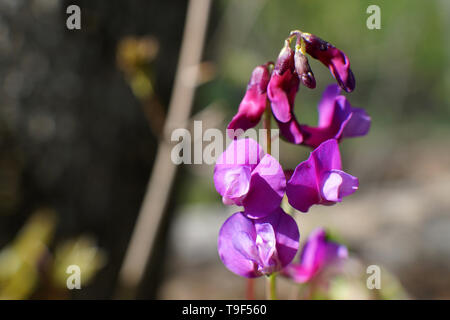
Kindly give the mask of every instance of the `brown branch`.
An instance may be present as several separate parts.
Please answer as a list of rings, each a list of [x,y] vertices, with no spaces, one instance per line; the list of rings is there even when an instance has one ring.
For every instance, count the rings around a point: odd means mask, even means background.
[[[210,7],[210,0],[190,0],[188,6],[182,44],[171,99],[165,124],[163,136],[160,142],[149,183],[125,257],[119,276],[119,297],[131,298],[135,296],[137,287],[142,279],[147,262],[152,253],[157,232],[164,213],[177,169],[176,165],[170,159],[171,152],[170,135],[173,129],[185,127],[190,116],[198,75],[198,67],[201,60]]]

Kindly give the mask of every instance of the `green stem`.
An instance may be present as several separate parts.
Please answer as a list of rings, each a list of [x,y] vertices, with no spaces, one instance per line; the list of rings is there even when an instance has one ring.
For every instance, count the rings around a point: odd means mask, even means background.
[[[267,154],[271,154],[271,109],[270,104],[268,101],[266,107],[264,114],[263,127],[263,128],[267,130],[266,143],[266,150]]]
[[[277,274],[273,273],[267,277],[266,282],[266,299],[269,300],[275,300],[277,299],[276,294],[276,275]]]

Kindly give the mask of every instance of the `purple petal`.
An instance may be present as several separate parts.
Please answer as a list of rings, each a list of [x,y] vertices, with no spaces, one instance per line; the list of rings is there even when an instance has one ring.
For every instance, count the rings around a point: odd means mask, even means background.
[[[287,184],[286,193],[290,205],[301,212],[307,212],[311,206],[320,202],[320,195],[317,189],[317,178],[313,159],[310,157],[308,160],[301,163],[297,166],[291,178]]]
[[[279,261],[277,256],[276,247],[276,238],[275,233],[273,227],[270,223],[255,223],[256,237],[255,243],[258,250],[258,255],[260,263],[258,270],[265,274],[269,274],[279,269]]]
[[[357,178],[346,173],[340,170],[332,170],[323,176],[323,181],[322,194],[324,199],[333,202],[341,202],[343,197],[351,194],[355,192],[358,188],[359,182]]]
[[[247,195],[249,188],[250,184],[251,172],[249,166],[240,166],[238,167],[228,169],[230,170],[225,170],[221,171],[218,175],[222,182],[222,187],[226,189],[223,194],[223,200],[224,204],[229,205],[236,204],[241,206],[242,200]]]
[[[226,150],[218,158],[214,171],[214,183],[217,191],[223,198],[224,204],[231,204],[242,205],[242,201],[248,193],[250,187],[251,173],[260,161],[263,154],[263,150],[259,144],[255,141],[247,138],[243,139],[233,140]]]
[[[317,204],[329,205],[342,200],[342,197],[349,195],[357,189],[358,185],[358,179],[342,171],[341,158],[337,142],[334,138],[324,142],[317,148],[313,151],[308,159],[298,165],[287,184],[286,191],[289,203],[296,209],[303,212],[307,212],[312,205]]]
[[[241,276],[250,278],[262,275],[257,271],[258,263],[255,262],[256,248],[255,242],[256,238],[256,233],[253,222],[247,218],[240,212],[238,212],[229,217],[222,226],[219,232],[218,243],[218,250],[220,258],[226,267],[231,271]]]
[[[347,124],[343,127],[342,137],[351,137],[362,136],[366,135],[369,131],[371,124],[371,118],[364,109],[352,107],[351,117]]]
[[[261,218],[267,215],[279,207],[285,192],[286,184],[286,179],[282,167],[275,158],[270,155],[266,154],[252,172],[251,175],[249,190],[247,195],[243,201],[243,205],[245,209],[245,213],[252,218]]]
[[[275,231],[277,256],[280,264],[278,268],[283,268],[292,262],[298,250],[300,235],[296,221],[291,216],[287,214],[280,208],[279,208],[273,212],[273,213],[262,219],[255,220],[255,224],[264,223],[270,223]]]
[[[297,225],[294,219],[285,213],[279,208],[267,217],[262,219],[248,219],[243,212],[236,213],[226,220],[219,232],[218,247],[219,256],[226,267],[231,271],[239,275],[246,277],[256,277],[274,272],[280,270],[289,264],[294,257],[298,249],[299,234]]]
[[[255,140],[248,138],[243,139],[239,139],[233,140],[224,152],[220,155],[216,161],[216,168],[232,167],[240,165],[249,165],[251,168],[253,170],[259,162],[262,157],[264,153],[263,149]]]
[[[336,85],[330,85],[326,90],[318,107],[319,113],[319,123],[318,127],[312,127],[305,125],[300,125],[300,129],[303,134],[304,138],[303,144],[315,148],[326,140],[333,138],[339,140],[346,137],[354,137],[364,135],[368,133],[370,126],[370,118],[363,109],[352,107],[345,96],[339,95],[340,88]]]
[[[305,244],[300,255],[300,262],[293,263],[287,267],[284,273],[289,276],[295,281],[300,283],[304,283],[309,281],[320,273],[324,268],[336,263],[340,259],[345,259],[348,255],[347,248],[344,246],[333,242],[327,241],[325,230],[322,228],[318,228],[312,231]]]
[[[327,171],[334,169],[342,170],[341,158],[339,149],[338,144],[336,139],[329,139],[321,144],[321,145],[312,152],[310,158],[314,159],[315,167],[316,167],[316,171],[320,177]]]
[[[335,84],[330,84],[324,91],[321,100],[318,105],[319,118],[318,125],[320,127],[328,127],[332,123],[334,112],[336,97],[340,95],[341,90],[339,86]]]

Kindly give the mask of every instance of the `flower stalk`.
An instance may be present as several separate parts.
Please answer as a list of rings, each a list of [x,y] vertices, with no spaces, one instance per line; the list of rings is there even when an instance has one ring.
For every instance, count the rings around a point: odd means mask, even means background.
[[[271,112],[270,103],[271,102],[267,101],[267,105],[264,114],[263,127],[266,131],[266,150],[267,154],[271,154]]]
[[[277,299],[276,292],[276,275],[277,274],[273,273],[266,277],[266,299],[269,300],[275,300]]]

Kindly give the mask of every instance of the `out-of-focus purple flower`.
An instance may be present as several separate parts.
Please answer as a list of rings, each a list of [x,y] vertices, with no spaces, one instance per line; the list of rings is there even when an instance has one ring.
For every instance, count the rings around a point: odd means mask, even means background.
[[[340,50],[329,43],[314,35],[307,33],[303,33],[302,36],[305,41],[306,47],[306,52],[314,58],[320,60],[324,65],[328,67],[330,71],[342,89],[348,92],[354,91],[355,85],[355,79],[350,67],[350,62],[346,55]]]
[[[295,98],[298,90],[300,81],[294,69],[294,52],[289,45],[289,41],[286,41],[284,46],[279,55],[269,82],[267,91],[268,97],[271,103],[272,111],[275,118],[280,122],[285,123],[290,121],[293,115],[293,110]]]
[[[348,252],[346,246],[333,242],[327,240],[325,230],[322,228],[317,228],[309,236],[302,250],[299,262],[294,262],[289,265],[283,270],[283,274],[288,276],[296,282],[301,283],[308,282],[320,274],[324,269],[332,266],[336,266],[340,262],[348,257]]]
[[[240,104],[238,111],[229,124],[227,128],[235,130],[240,129],[244,131],[257,125],[259,122],[266,107],[267,99],[267,87],[270,77],[270,73],[268,69],[268,64],[257,66],[253,71],[248,84],[246,93]]]
[[[337,140],[331,139],[322,143],[319,147],[312,151],[308,160],[304,161],[297,166],[292,176],[287,183],[286,193],[290,204],[296,209],[306,213],[313,204],[331,205],[341,201],[343,197],[347,196],[355,192],[358,188],[359,183],[357,178],[346,173],[342,169],[341,158],[338,146]]]
[[[251,138],[234,140],[222,154],[217,158],[214,174],[214,181],[216,189],[222,197],[223,203],[229,205],[233,204],[245,207],[245,214],[251,218],[261,218],[269,214],[279,207],[285,192],[286,184],[286,179],[282,167],[275,158],[268,154],[264,154],[262,147]]]
[[[339,140],[343,138],[350,137],[362,136],[367,134],[370,128],[371,123],[371,119],[364,109],[352,107],[346,97],[340,94],[341,90],[338,85],[334,84],[328,86],[324,92],[321,100],[318,105],[319,119],[317,127],[312,127],[305,125],[301,125],[299,130],[303,135],[303,144],[310,146],[315,148],[325,141],[332,138]]]
[[[241,276],[251,278],[267,275],[280,270],[285,267],[292,261],[298,250],[300,236],[297,225],[294,219],[285,213],[281,208],[277,208],[276,210],[266,217],[261,219],[249,219],[245,213],[240,212],[236,213],[226,220],[219,232],[218,245],[219,256],[226,267],[231,271]]]

